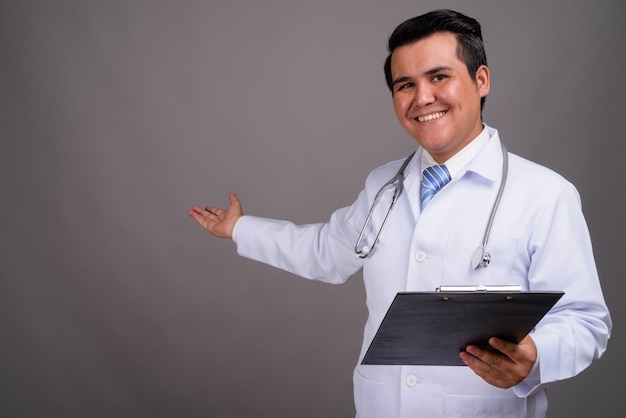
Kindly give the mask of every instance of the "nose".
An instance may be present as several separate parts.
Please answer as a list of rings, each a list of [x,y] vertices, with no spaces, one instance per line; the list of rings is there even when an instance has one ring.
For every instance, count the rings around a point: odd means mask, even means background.
[[[424,83],[420,83],[415,90],[415,95],[414,102],[417,107],[422,107],[434,103],[435,99],[435,95],[433,90],[428,84]]]

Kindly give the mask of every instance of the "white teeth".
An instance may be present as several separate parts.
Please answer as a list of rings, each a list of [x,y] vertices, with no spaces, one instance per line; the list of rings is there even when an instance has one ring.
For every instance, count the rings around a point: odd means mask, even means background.
[[[437,119],[438,119],[444,116],[446,112],[438,112],[424,116],[421,116],[416,119],[420,122],[424,122],[431,121]]]

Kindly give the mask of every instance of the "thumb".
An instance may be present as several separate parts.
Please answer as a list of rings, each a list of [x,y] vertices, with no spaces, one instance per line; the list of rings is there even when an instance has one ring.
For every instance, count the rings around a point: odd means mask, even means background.
[[[237,196],[234,192],[229,192],[229,199],[230,203],[228,208],[226,212],[227,212],[227,218],[234,218],[238,219],[239,217],[243,216],[243,212],[241,203]]]

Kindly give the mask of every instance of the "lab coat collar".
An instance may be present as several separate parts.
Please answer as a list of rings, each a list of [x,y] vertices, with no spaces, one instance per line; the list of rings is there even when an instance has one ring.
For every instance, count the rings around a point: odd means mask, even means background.
[[[503,157],[501,147],[501,143],[498,132],[496,129],[487,126],[490,137],[489,139],[483,148],[478,154],[466,167],[466,173],[474,173],[492,182],[496,182],[500,180],[502,173],[502,165]]]
[[[452,180],[452,183],[465,177],[468,173],[476,175],[493,183],[500,181],[502,172],[502,156],[500,140],[496,129],[487,126],[489,133],[489,139],[473,160],[469,162],[465,169],[459,174],[458,178]],[[404,182],[405,190],[414,191],[419,195],[422,167],[422,159],[423,147],[418,147],[417,151],[409,163],[405,170],[405,177]],[[421,212],[419,202],[419,198],[409,198],[410,193],[400,197],[400,201],[404,202],[406,198],[411,207],[411,211],[415,217]]]
[[[473,160],[470,161],[462,172],[458,175],[459,179],[469,172],[474,173],[490,181],[495,182],[499,181],[501,177],[502,155],[500,138],[497,129],[485,125],[489,134],[489,139]],[[415,181],[420,181],[421,173],[423,169],[422,165],[424,148],[419,147],[416,152],[405,171],[405,183],[411,183]]]

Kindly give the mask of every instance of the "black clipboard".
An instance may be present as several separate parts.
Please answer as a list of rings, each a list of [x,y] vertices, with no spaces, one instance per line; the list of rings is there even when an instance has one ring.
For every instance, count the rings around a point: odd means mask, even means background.
[[[397,294],[388,310],[361,363],[365,365],[435,365],[464,366],[459,354],[469,344],[490,348],[487,342],[490,337],[497,337],[517,343],[523,339],[565,293],[558,291],[532,292],[402,292]]]

